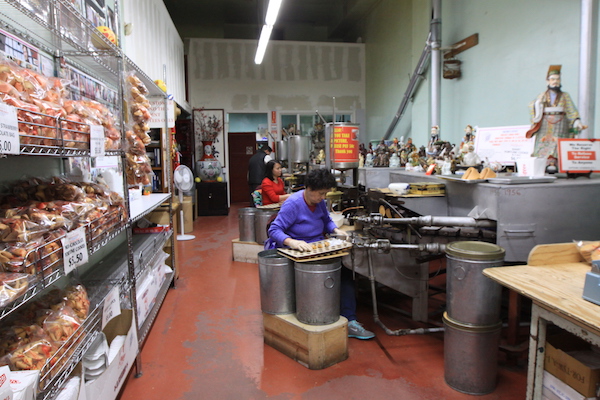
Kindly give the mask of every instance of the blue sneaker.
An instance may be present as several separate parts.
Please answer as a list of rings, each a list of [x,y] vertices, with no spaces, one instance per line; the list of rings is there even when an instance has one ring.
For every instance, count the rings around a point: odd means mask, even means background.
[[[375,337],[374,333],[367,330],[357,321],[353,320],[354,321],[349,321],[348,326],[348,338],[355,338],[363,340],[371,339]]]

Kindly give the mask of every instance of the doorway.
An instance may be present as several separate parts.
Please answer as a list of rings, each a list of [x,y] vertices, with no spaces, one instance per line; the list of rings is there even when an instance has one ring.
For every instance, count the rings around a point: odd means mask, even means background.
[[[228,132],[228,139],[229,175],[231,198],[231,203],[250,203],[250,196],[247,178],[248,166],[250,158],[256,153],[256,132]]]

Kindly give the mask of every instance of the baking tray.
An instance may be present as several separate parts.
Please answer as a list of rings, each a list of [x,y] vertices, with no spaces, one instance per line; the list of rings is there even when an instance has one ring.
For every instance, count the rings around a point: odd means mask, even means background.
[[[301,262],[315,261],[340,257],[350,254],[345,250],[349,250],[352,246],[351,243],[343,240],[333,238],[335,239],[328,239],[309,243],[313,246],[313,250],[304,252],[287,248],[278,248],[278,252],[284,256],[294,261]]]
[[[271,203],[273,204],[265,205],[256,206],[256,208],[261,209],[279,209],[281,208],[281,204],[279,203]]]
[[[520,184],[543,183],[550,183],[554,182],[557,178],[553,176],[543,176],[539,177],[525,176],[508,176],[504,177],[490,178],[487,180],[489,183],[502,184]]]
[[[488,181],[488,179],[481,179],[467,180],[463,179],[460,175],[455,176],[453,175],[440,175],[439,178],[445,179],[453,181],[458,181],[460,182],[469,184],[480,183]]]

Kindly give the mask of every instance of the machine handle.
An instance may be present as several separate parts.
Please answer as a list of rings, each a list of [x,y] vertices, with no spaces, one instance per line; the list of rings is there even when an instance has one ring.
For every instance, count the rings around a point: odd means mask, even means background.
[[[509,236],[511,235],[522,236],[526,235],[533,236],[535,232],[535,230],[527,229],[520,229],[522,230],[516,229],[505,229],[504,232],[505,233]]]

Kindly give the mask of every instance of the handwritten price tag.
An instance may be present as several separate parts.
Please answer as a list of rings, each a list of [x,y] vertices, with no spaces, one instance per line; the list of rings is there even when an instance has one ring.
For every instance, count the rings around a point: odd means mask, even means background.
[[[0,154],[19,154],[20,152],[18,128],[17,115],[15,107],[0,103]]]
[[[104,127],[101,125],[90,125],[90,153],[91,157],[97,157],[105,155],[105,142]]]
[[[104,304],[103,308],[102,321],[102,330],[110,320],[117,316],[121,314],[120,302],[119,300],[120,296],[119,287],[115,285],[106,298]]]
[[[66,234],[65,238],[62,239],[64,265],[65,274],[69,273],[78,267],[87,263],[88,261],[88,255],[87,244],[85,234],[85,227],[81,227]]]

